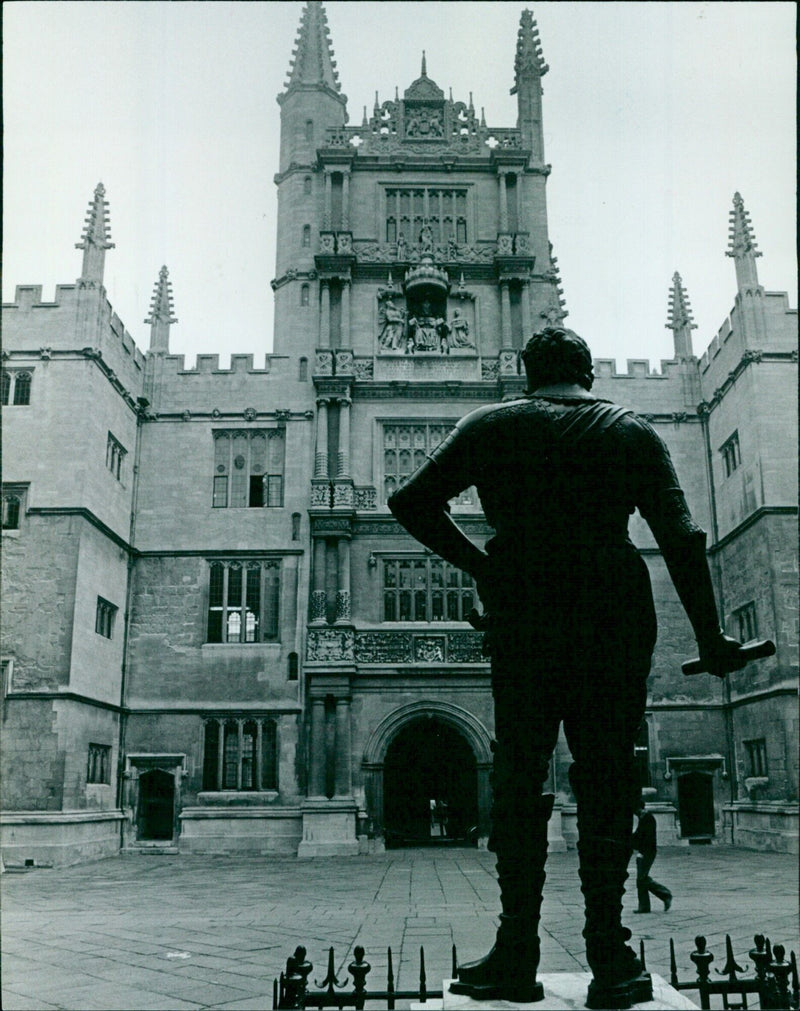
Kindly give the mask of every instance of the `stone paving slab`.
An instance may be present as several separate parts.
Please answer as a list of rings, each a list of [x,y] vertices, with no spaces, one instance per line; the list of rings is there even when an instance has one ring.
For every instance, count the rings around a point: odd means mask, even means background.
[[[272,984],[297,944],[305,945],[314,967],[312,982],[325,976],[328,946],[334,945],[336,970],[343,981],[356,944],[364,945],[373,968],[368,981],[375,987],[386,985],[387,947],[391,946],[397,987],[410,989],[418,982],[420,946],[424,946],[428,985],[450,975],[453,943],[464,961],[487,951],[495,929],[499,901],[492,853],[456,848],[393,851],[383,855],[298,861],[285,857],[124,856],[64,869],[47,869],[2,877],[3,1007],[9,1011],[91,1011],[214,1009],[247,1011],[272,1007]],[[637,942],[644,939],[650,971],[669,977],[669,937],[674,937],[681,978],[695,977],[690,957],[696,934],[706,934],[718,968],[724,961],[724,934],[730,933],[741,965],[757,931],[798,952],[798,871],[795,857],[715,847],[663,849],[652,873],[676,894],[672,910],[625,916]],[[586,972],[576,853],[551,854],[543,906],[542,971],[548,973]],[[635,909],[635,893],[627,892],[626,911]]]

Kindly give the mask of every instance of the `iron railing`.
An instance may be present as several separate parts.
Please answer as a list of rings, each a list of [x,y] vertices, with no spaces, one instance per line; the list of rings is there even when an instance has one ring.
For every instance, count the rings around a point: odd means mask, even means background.
[[[688,955],[696,968],[696,979],[680,981],[678,975],[674,941],[670,938],[670,984],[678,991],[697,990],[703,1011],[712,1011],[712,997],[721,997],[723,1009],[748,1011],[748,995],[765,1011],[797,1011],[800,1007],[797,960],[793,950],[787,960],[784,946],[777,944],[772,948],[769,939],[759,934],[754,937],[754,947],[747,953],[755,968],[752,975],[743,977],[744,968],[736,961],[730,936],[726,934],[726,957],[722,969],[712,970],[713,954],[708,950],[706,938],[702,935],[695,938],[695,950]],[[350,1008],[360,1011],[370,1004],[394,1011],[397,1000],[423,1002],[443,998],[443,990],[428,990],[424,948],[420,948],[419,976],[416,989],[396,990],[391,947],[387,949],[387,978],[385,989],[368,990],[366,980],[373,967],[365,958],[365,949],[359,945],[354,948],[354,957],[346,969],[352,980],[340,982],[336,974],[334,948],[328,948],[327,974],[314,991],[308,987],[314,964],[307,960],[307,948],[299,945],[287,960],[286,969],[273,984],[273,1009]],[[453,945],[451,979],[457,976],[457,952]],[[644,943],[640,941],[640,959],[645,964]]]

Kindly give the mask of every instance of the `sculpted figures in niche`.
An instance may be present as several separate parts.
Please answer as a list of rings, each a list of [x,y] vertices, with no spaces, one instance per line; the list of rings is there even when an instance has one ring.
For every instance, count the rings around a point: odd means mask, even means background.
[[[406,321],[405,310],[396,306],[392,298],[388,298],[380,307],[379,320],[380,327],[379,334],[379,345],[382,350],[400,350],[403,340]]]
[[[469,321],[461,313],[459,309],[455,309],[449,324],[449,340],[448,353],[450,348],[474,348],[474,344],[470,339],[470,334]]]

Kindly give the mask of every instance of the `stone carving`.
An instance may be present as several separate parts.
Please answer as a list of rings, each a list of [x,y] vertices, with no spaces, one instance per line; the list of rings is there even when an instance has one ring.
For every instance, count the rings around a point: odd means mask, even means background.
[[[315,375],[320,376],[333,376],[333,352],[325,349],[316,349],[315,354]]]
[[[435,315],[430,302],[426,300],[422,304],[419,315],[409,318],[408,323],[405,353],[409,354],[419,351],[438,351],[445,354],[449,348],[448,339],[449,326],[443,318]]]
[[[388,633],[358,632],[356,639],[355,655],[358,662],[369,663],[409,663],[413,662],[412,641],[412,634],[404,632],[396,632]]]
[[[379,330],[378,337],[379,347],[383,350],[399,350],[402,346],[406,328],[406,311],[402,308],[395,306],[393,299],[390,295],[381,305],[379,311]]]
[[[499,373],[504,376],[513,375],[515,376],[519,374],[519,356],[517,351],[512,351],[506,350],[500,352],[499,359]]]
[[[340,232],[342,233],[337,233],[336,240],[338,254],[343,255],[347,255],[352,254],[353,250],[352,241],[352,234],[348,232]]]
[[[346,590],[338,590],[336,593],[336,622],[349,622],[351,619],[351,599],[350,592]]]
[[[182,414],[181,416],[183,421],[186,422],[191,421],[191,417],[192,417],[191,413],[189,410],[185,410]]]
[[[443,116],[443,110],[432,108],[422,108],[410,112],[406,118],[405,127],[406,137],[436,139],[442,138],[444,133]]]
[[[499,234],[497,240],[497,256],[509,256],[513,254],[512,235],[508,234]]]
[[[320,232],[319,238],[321,254],[334,254],[335,250],[335,237],[333,233],[329,232]]]
[[[354,661],[354,654],[355,632],[351,629],[339,629],[330,628],[309,629],[307,647],[307,660],[312,661]]]
[[[221,417],[221,413],[219,409],[218,408],[214,408],[211,413],[212,418],[216,420],[220,418]]]
[[[333,507],[353,507],[354,493],[353,485],[347,481],[340,481],[336,480],[333,485]]]
[[[448,353],[451,348],[475,348],[474,344],[470,339],[469,321],[462,315],[459,309],[455,309],[449,324],[448,345],[447,349]]]
[[[430,663],[435,662],[444,662],[445,658],[445,636],[433,636],[419,637],[414,638],[414,660],[418,662]]]
[[[354,371],[356,380],[364,381],[373,379],[374,373],[374,361],[371,359],[356,359],[354,363]]]
[[[340,376],[349,375],[353,373],[354,356],[352,350],[336,350],[334,353],[335,374]]]
[[[483,634],[479,632],[453,632],[448,635],[448,661],[453,663],[489,662],[483,654]]]
[[[354,240],[354,252],[361,263],[384,263],[389,264],[398,262],[419,263],[423,255],[430,256],[438,262],[491,263],[495,255],[496,244],[491,242],[479,245],[472,245],[451,241],[443,243],[434,243],[429,253],[422,254],[418,245],[409,245],[401,234],[395,243],[379,243],[366,240]]]
[[[321,590],[316,590],[311,593],[310,611],[311,613],[311,621],[314,623],[324,622],[326,620],[327,602],[326,592]]]
[[[252,407],[249,407],[244,410],[243,415],[244,419],[249,422],[255,421],[257,417],[257,413],[256,409]]]
[[[354,490],[354,505],[357,510],[373,510],[377,508],[377,491],[375,487],[367,486],[369,487],[356,487]]]
[[[310,503],[312,507],[323,508],[331,506],[332,498],[332,487],[329,481],[319,482],[313,481],[311,487]]]
[[[499,375],[499,361],[496,359],[482,359],[481,364],[481,378],[485,381],[494,381],[498,379]]]

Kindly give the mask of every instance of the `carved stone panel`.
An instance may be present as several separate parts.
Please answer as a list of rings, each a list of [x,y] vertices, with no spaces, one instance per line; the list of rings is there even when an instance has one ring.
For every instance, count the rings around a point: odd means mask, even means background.
[[[365,663],[413,663],[412,640],[412,634],[405,632],[393,632],[389,633],[377,632],[358,632],[356,642],[356,660]]]
[[[448,637],[448,660],[453,663],[461,663],[482,662],[486,660],[482,652],[483,638],[483,632],[451,632]]]
[[[415,662],[431,663],[438,662],[444,662],[446,658],[446,636],[442,635],[432,636],[414,636],[414,658]]]
[[[355,634],[352,629],[328,628],[308,629],[307,658],[310,661],[352,662],[354,658],[354,650]]]

